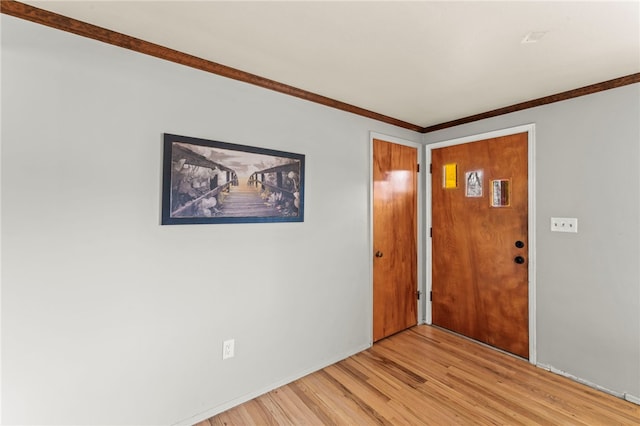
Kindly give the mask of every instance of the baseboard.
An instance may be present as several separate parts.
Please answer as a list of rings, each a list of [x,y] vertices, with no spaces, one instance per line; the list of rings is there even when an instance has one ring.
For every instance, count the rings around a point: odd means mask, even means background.
[[[302,371],[298,373],[273,383],[263,388],[234,399],[220,405],[211,408],[205,411],[179,421],[171,426],[191,426],[207,419],[236,406],[260,396],[282,386],[336,363],[371,347],[369,344],[357,348],[353,351],[328,359],[316,366]]]
[[[552,366],[543,364],[537,364],[537,367],[553,373],[567,378],[595,389],[636,404],[640,405],[640,398],[631,395],[627,393],[619,392],[609,389],[587,380],[573,375],[562,370],[560,370]]]
[[[640,405],[640,397],[634,396],[627,393],[624,394],[624,399],[628,401],[637,405]]]

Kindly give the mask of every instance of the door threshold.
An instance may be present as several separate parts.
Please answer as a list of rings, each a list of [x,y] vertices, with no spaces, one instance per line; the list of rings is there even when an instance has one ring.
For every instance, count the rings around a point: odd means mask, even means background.
[[[525,362],[530,363],[529,359],[507,351],[475,339],[456,332],[440,326],[433,324],[426,324],[428,325],[466,340],[480,345],[485,347],[510,356],[520,360],[527,361]]]

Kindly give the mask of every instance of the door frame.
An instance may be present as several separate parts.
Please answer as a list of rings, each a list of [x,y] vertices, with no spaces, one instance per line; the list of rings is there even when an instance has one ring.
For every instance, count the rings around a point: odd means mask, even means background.
[[[468,143],[526,132],[528,136],[528,262],[528,302],[529,310],[528,314],[529,330],[529,362],[535,365],[537,357],[536,332],[536,262],[535,255],[536,251],[535,230],[536,221],[535,172],[535,123],[534,123],[487,132],[429,144],[425,146],[425,159],[424,164],[431,165],[431,153],[433,149]],[[425,244],[425,282],[426,290],[424,294],[429,295],[432,288],[432,248],[430,236],[425,232],[425,240],[429,242]],[[426,222],[430,228],[432,222],[432,181],[430,173],[425,173],[426,203],[425,203]],[[425,301],[425,324],[432,324],[432,305],[428,297],[424,297]]]
[[[424,229],[424,178],[426,169],[424,165],[424,144],[371,131],[369,141],[369,215],[368,213],[369,239],[368,243],[369,249],[369,299],[368,304],[369,308],[368,317],[369,346],[373,345],[373,255],[374,251],[373,228],[373,208],[374,204],[373,193],[373,167],[374,163],[373,152],[373,143],[374,139],[378,139],[396,144],[412,147],[417,149],[417,159],[420,169],[417,178],[417,233],[416,237],[417,245],[417,281],[416,279],[418,289],[421,293],[420,299],[416,299],[417,307],[417,324],[424,324],[426,316],[426,299],[425,268],[422,261],[425,241],[421,236],[425,235],[423,231]]]

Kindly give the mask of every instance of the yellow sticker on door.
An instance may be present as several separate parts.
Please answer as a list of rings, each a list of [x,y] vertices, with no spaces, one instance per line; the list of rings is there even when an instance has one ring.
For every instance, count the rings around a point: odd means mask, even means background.
[[[446,189],[457,188],[457,163],[452,163],[450,164],[445,164],[443,167],[443,187]]]

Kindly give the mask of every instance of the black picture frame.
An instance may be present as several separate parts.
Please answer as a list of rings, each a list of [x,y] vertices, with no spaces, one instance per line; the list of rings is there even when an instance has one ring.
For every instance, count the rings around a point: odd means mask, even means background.
[[[285,222],[304,222],[304,186],[305,156],[301,154],[165,133],[163,140],[162,225]]]

